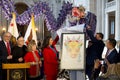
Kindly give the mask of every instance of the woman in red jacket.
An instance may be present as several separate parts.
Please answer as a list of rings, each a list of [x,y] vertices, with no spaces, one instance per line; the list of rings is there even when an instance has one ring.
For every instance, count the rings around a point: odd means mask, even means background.
[[[56,51],[55,45],[59,39],[58,35],[54,41],[53,41],[50,35],[49,37],[48,37],[46,37],[43,42],[43,49],[41,50],[43,50],[44,64],[44,73],[46,77],[46,80],[56,80],[58,72],[58,66],[59,68],[58,63],[58,54],[59,56],[57,49]]]
[[[24,57],[25,62],[29,62],[30,64],[30,68],[28,70],[28,75],[29,79],[27,80],[40,80],[40,70],[41,62],[40,57],[36,48],[36,44],[34,40],[30,41],[30,42],[27,47],[28,49],[28,53],[26,53],[26,55]]]

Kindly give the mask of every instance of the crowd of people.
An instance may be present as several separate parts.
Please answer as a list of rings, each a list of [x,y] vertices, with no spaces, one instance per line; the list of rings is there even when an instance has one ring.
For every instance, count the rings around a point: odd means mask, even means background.
[[[86,75],[88,76],[89,80],[110,80],[108,79],[111,75],[107,76],[107,78],[102,76],[102,79],[100,75],[99,77],[100,72],[104,73],[104,74],[108,72],[108,68],[113,64],[118,64],[120,68],[119,61],[120,63],[120,51],[117,51],[115,47],[116,47],[117,41],[116,42],[115,38],[113,38],[109,37],[105,44],[103,41],[104,35],[101,33],[97,33],[97,31],[95,37],[94,35],[95,33],[94,32],[96,27],[96,23],[97,23],[96,17],[93,13],[89,12],[85,13],[85,8],[82,6],[77,7],[73,8],[73,9],[72,13],[73,17],[76,17],[74,21],[74,18],[72,19],[70,21],[71,26],[74,26],[78,24],[76,23],[81,24],[83,24],[84,22],[85,26],[84,31],[85,31],[87,36],[86,36],[89,40],[87,49],[86,50]],[[120,71],[118,70],[119,71],[115,72],[119,74],[111,73],[113,75],[114,74],[117,78],[117,79],[111,79],[114,80],[118,80],[120,79]],[[107,51],[104,59],[103,60],[102,55],[104,47],[107,47]],[[119,77],[119,79],[118,78]]]
[[[43,74],[45,74],[46,80],[56,80],[58,71],[58,52],[55,47],[55,45],[57,42],[59,38],[60,37],[55,37],[57,38],[53,41],[51,37],[52,36],[47,37],[44,41],[43,43],[43,47],[42,48],[38,48],[36,42],[33,40],[32,40],[27,44],[29,45],[23,45],[25,44],[23,36],[19,36],[16,40],[16,45],[11,42],[11,38],[12,36],[9,32],[5,32],[2,37],[2,40],[0,42],[0,80],[7,80],[7,71],[3,69],[2,68],[2,64],[5,63],[3,64],[10,63],[28,63],[30,64],[30,68],[28,69],[26,74],[27,76],[27,80],[39,80],[43,78]],[[44,65],[43,62],[42,55],[44,58]],[[40,42],[39,45],[40,47]],[[44,71],[43,69],[44,67]]]
[[[103,39],[102,41],[104,35],[101,33],[96,33],[95,38],[94,36],[90,28],[91,27],[87,27],[87,32],[90,38],[90,40],[88,46],[86,50],[87,51],[86,56],[86,75],[88,75],[89,80],[110,80],[105,77],[104,79],[103,77],[100,79],[99,75],[101,71],[103,74],[107,73],[108,70],[107,70],[109,66],[113,65],[111,64],[116,64],[120,63],[120,57],[119,59],[120,55],[120,51],[118,52],[115,47],[116,47],[117,41],[115,39],[111,38],[108,39],[104,45]],[[107,47],[107,51],[104,59],[102,58],[102,54],[104,47]],[[114,73],[114,76],[119,77],[116,73],[116,76]],[[115,79],[113,80],[119,80],[117,79],[119,78]],[[107,76],[110,77],[110,76],[111,75]],[[119,71],[118,73],[120,73]]]
[[[59,70],[59,53],[56,48],[55,45],[59,39],[58,35],[54,41],[51,36],[49,36],[44,39],[42,47],[38,48],[37,45],[34,40],[32,40],[27,44],[29,45],[24,45],[24,40],[23,36],[19,36],[16,41],[18,43],[15,45],[12,44],[10,40],[12,35],[8,32],[7,32],[2,36],[2,40],[0,42],[0,80],[6,80],[7,76],[6,70],[3,70],[2,67],[2,63],[28,63],[26,62],[30,63],[30,67],[27,71],[27,80],[39,80],[43,78],[44,76],[46,79],[47,80],[56,80]],[[88,26],[86,30],[87,30],[87,33],[90,38],[87,49],[86,50],[86,75],[88,76],[89,80],[104,80],[103,78],[99,77],[100,72],[105,73],[103,74],[107,73],[108,70],[107,70],[110,65],[112,64],[116,64],[120,62],[120,53],[118,52],[117,51],[115,47],[117,42],[116,41],[115,39],[109,38],[106,42],[106,46],[104,43],[102,39],[103,39],[104,35],[101,33],[96,33],[96,35],[94,36],[90,27]],[[107,47],[108,50],[107,51],[105,57],[105,59],[102,59],[102,53],[105,46]],[[44,60],[42,58],[43,56]],[[44,65],[43,63],[44,61]]]
[[[33,40],[32,40],[26,45],[24,45],[24,40],[23,36],[19,36],[16,40],[16,44],[11,43],[11,39],[12,35],[8,32],[5,32],[2,37],[2,39],[0,42],[0,80],[7,80],[7,71],[2,69],[2,64],[5,63],[29,63],[31,68],[27,69],[27,80],[41,80],[44,76],[46,80],[57,80],[57,76],[59,71],[59,53],[56,48],[55,46],[60,37],[57,36],[54,41],[51,36],[46,37],[43,42],[42,45],[42,47],[40,42],[39,45],[40,47],[38,47],[36,42]],[[117,42],[116,41],[115,39],[111,38],[110,38],[106,41],[106,45],[103,41],[103,39],[104,35],[101,33],[96,33],[96,34],[94,37],[93,26],[95,25],[95,21],[94,23],[89,23],[91,19],[87,20],[89,18],[87,18],[81,22],[80,20],[80,24],[84,22],[88,24],[85,26],[86,32],[86,34],[90,37],[88,46],[86,50],[86,75],[88,76],[89,80],[105,80],[103,76],[102,78],[99,76],[100,72],[104,73],[104,74],[108,72],[108,68],[113,64],[118,64],[120,61],[120,51],[118,52],[115,47]],[[84,11],[86,10],[82,7],[80,7],[80,12],[79,17],[82,18],[85,16]],[[102,53],[105,46],[106,46],[108,50],[107,50],[106,54],[105,59],[102,59]],[[89,13],[90,15],[92,14],[90,13]],[[117,76],[116,74],[115,76]]]

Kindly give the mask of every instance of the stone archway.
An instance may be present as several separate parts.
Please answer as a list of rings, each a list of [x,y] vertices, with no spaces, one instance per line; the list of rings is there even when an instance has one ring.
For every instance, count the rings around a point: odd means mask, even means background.
[[[29,8],[27,5],[27,4],[20,2],[15,4],[15,8],[18,14],[21,14]],[[18,30],[21,35],[24,36],[27,29],[28,25],[21,25],[17,24]]]

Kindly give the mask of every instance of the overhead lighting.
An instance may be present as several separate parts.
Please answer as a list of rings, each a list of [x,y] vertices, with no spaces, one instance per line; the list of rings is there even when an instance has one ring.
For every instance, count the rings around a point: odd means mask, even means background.
[[[35,28],[36,31],[38,31],[38,28]]]
[[[2,31],[6,31],[6,28],[2,28]]]

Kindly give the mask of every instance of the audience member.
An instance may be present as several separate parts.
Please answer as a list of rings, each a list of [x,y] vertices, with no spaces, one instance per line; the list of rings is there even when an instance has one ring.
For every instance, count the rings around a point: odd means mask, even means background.
[[[46,77],[46,80],[56,80],[58,72],[58,67],[59,69],[58,63],[59,65],[58,60],[58,54],[59,56],[57,49],[56,51],[55,45],[57,42],[59,38],[58,35],[54,41],[53,41],[51,36],[49,36],[45,38],[43,42],[43,48],[42,48],[44,60],[44,73]]]
[[[27,48],[24,44],[24,38],[21,36],[20,35],[17,39],[17,44],[14,48],[13,46],[12,56],[13,54],[13,63],[19,63],[24,62],[24,59],[23,59],[25,55],[27,52]]]
[[[93,72],[94,66],[94,61],[97,59],[101,60],[102,58],[102,53],[105,45],[102,39],[104,38],[102,37],[104,37],[102,33],[96,33],[95,38],[90,26],[88,26],[86,30],[88,35],[89,36],[91,40],[91,44],[88,45],[90,45],[87,50],[86,63],[86,73],[88,76],[90,80],[91,80],[92,70]],[[100,69],[99,69],[96,75],[97,78],[99,75]]]
[[[109,65],[118,63],[119,62],[118,58],[119,59],[117,50],[115,48],[116,44],[116,40],[114,39],[108,39],[106,43],[106,46],[108,50],[107,50],[104,61],[104,64],[102,64],[101,69],[102,73],[105,73],[109,71],[107,70],[109,66]],[[98,61],[95,62],[95,66],[94,75],[98,69],[99,65],[100,67],[100,62]],[[111,69],[112,69],[112,68],[111,67]]]
[[[27,80],[40,80],[40,72],[41,62],[39,54],[36,48],[36,44],[34,40],[33,40],[31,41],[30,41],[27,47],[28,49],[28,51],[24,57],[25,62],[29,62],[30,64],[30,68],[28,69],[28,73],[29,79]]]
[[[2,41],[0,41],[0,80],[7,80],[7,71],[6,70],[2,70],[2,63],[10,63],[13,57],[12,57],[11,53],[12,49],[12,45],[10,41],[11,37],[11,34],[8,32],[6,32],[3,34]]]

